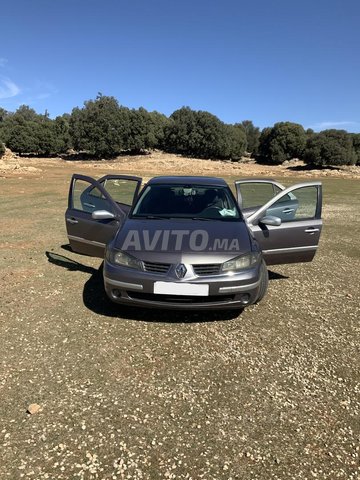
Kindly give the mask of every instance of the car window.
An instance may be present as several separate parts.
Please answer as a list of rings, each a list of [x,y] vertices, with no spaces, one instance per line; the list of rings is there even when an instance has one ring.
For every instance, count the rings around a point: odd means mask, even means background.
[[[242,201],[242,207],[243,209],[260,207],[266,203],[280,192],[280,188],[272,183],[262,182],[251,182],[247,183],[241,183],[237,186],[240,190]]]
[[[307,186],[296,189],[296,194],[291,192],[280,199],[269,207],[266,211],[265,216],[276,216],[281,218],[282,222],[310,219],[316,218],[315,217],[317,205],[318,191],[316,186]]]
[[[120,204],[130,206],[133,204],[134,196],[138,185],[137,181],[127,179],[110,178],[103,180],[102,184],[106,190],[110,195],[114,201]]]
[[[107,210],[111,212],[113,210],[110,202],[105,198],[100,190],[96,187],[94,187],[86,181],[80,179],[76,179],[74,183],[73,189],[72,202],[72,208],[82,211],[91,213],[96,210]]]
[[[240,216],[232,195],[227,187],[179,184],[173,185],[162,185],[154,184],[146,187],[134,208],[133,213],[133,217],[148,216],[166,216],[187,218],[226,219],[239,219]]]

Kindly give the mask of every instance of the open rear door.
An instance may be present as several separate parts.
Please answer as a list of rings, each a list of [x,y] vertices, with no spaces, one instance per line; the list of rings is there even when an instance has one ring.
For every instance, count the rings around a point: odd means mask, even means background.
[[[257,210],[247,216],[247,222],[254,236],[262,248],[265,260],[268,265],[311,261],[316,253],[320,237],[322,225],[321,215],[322,201],[322,187],[320,182],[307,182],[292,186],[283,190]]]
[[[68,206],[65,216],[68,239],[71,247],[75,252],[103,258],[106,244],[110,242],[125,220],[136,197],[141,184],[141,178],[123,175],[107,175],[98,181],[88,176],[74,174],[71,181],[68,200]],[[108,212],[111,218],[99,219],[93,219],[92,214],[99,210]]]

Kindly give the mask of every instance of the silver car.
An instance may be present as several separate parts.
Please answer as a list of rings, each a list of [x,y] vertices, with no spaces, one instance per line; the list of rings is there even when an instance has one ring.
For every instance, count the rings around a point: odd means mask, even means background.
[[[67,210],[65,214],[68,238],[73,251],[84,254],[104,258],[104,282],[106,293],[111,300],[122,304],[146,307],[186,309],[200,309],[241,308],[259,301],[264,297],[268,284],[267,265],[312,261],[317,250],[322,226],[321,214],[322,190],[320,182],[306,182],[286,188],[272,179],[243,179],[235,182],[234,194],[224,179],[209,177],[165,176],[153,178],[140,189],[142,181],[140,177],[121,175],[106,175],[98,180],[75,173],[71,181]]]

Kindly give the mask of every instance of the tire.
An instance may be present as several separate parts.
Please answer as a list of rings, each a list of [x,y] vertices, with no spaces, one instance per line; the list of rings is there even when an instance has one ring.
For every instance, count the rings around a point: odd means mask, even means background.
[[[263,299],[266,294],[268,287],[269,279],[268,272],[266,264],[264,260],[262,260],[262,263],[260,267],[260,286],[258,298],[257,297],[256,303],[258,303]]]

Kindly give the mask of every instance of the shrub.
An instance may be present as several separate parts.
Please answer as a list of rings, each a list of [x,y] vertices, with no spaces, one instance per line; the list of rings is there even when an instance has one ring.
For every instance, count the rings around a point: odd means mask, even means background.
[[[319,133],[312,135],[308,140],[304,158],[307,163],[315,166],[348,165],[355,164],[357,159],[351,135],[343,130],[338,130],[333,129],[329,130],[325,130]]]
[[[259,153],[261,157],[270,163],[276,164],[280,164],[287,160],[294,158],[302,158],[306,145],[306,134],[302,126],[298,124],[289,122],[280,122],[275,124],[273,128],[265,128],[261,133],[259,141]]]
[[[168,123],[165,129],[165,137],[164,146],[167,151],[202,158],[240,158],[245,151],[246,139],[244,131],[236,126],[223,124],[216,116],[204,111],[194,111],[187,107],[183,107],[172,114]]]
[[[7,115],[1,124],[1,131],[6,144],[12,151],[22,154],[29,153],[47,155],[56,154],[64,152],[69,148],[69,143],[70,139],[68,129],[68,123],[65,117],[58,117],[54,120],[49,119],[47,114],[43,115],[38,114],[32,109],[27,106],[23,105],[15,113]]]

